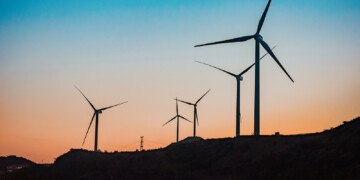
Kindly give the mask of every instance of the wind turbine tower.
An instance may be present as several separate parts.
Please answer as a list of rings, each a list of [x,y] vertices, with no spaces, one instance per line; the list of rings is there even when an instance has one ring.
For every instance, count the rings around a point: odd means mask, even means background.
[[[176,117],[177,121],[177,133],[176,142],[178,142],[179,138],[179,118],[183,118],[182,119],[187,121],[191,123],[191,121],[190,121],[184,117],[180,115],[179,116],[178,109],[178,100],[176,97],[175,101],[176,99],[176,116],[174,116],[174,117],[164,124],[162,125],[164,126],[175,119]]]
[[[243,77],[241,77],[255,65],[253,64],[244,70],[239,74],[237,75],[217,67],[198,61],[194,61],[205,65],[206,65],[224,72],[234,77],[235,77],[237,83],[237,87],[236,108],[236,137],[240,136],[240,122],[241,118],[240,107],[240,83],[243,79]],[[261,57],[260,60],[264,58],[268,53],[267,53]],[[273,49],[275,48],[274,46]]]
[[[95,116],[96,116],[95,121],[95,136],[94,151],[97,152],[98,148],[98,136],[99,114],[100,114],[105,110],[122,104],[127,103],[127,101],[118,104],[103,108],[99,109],[96,109],[93,105],[88,99],[82,92],[80,89],[75,86],[75,87],[84,97],[88,102],[94,111],[94,112],[93,116],[90,122],[90,124],[88,128],[84,139],[82,144],[83,146],[86,139],[88,133],[93,121]]]
[[[194,126],[194,135],[192,136],[196,137],[196,124],[199,125],[198,118],[197,109],[197,105],[202,99],[210,90],[210,88],[207,92],[194,103],[192,103],[177,99],[179,100],[176,100],[186,104],[194,106],[194,122],[193,120]]]
[[[255,40],[255,93],[254,114],[254,135],[260,135],[260,61],[260,54],[260,48],[259,50],[260,45],[266,50],[280,67],[290,79],[293,83],[294,82],[290,75],[288,73],[277,58],[270,48],[268,44],[264,41],[262,35],[261,37],[260,32],[262,28],[264,22],[270,5],[271,4],[271,0],[269,0],[267,5],[264,11],[258,24],[257,30],[255,34],[253,35],[246,36],[220,41],[204,44],[194,46],[196,47],[219,44],[227,43],[244,42],[248,40],[253,39]]]

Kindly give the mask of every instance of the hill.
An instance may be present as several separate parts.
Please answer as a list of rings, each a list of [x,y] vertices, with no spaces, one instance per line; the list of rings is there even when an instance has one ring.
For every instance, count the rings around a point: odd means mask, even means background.
[[[35,163],[29,160],[22,157],[17,157],[13,155],[5,157],[0,156],[0,165],[2,166],[6,166],[20,164],[25,164],[34,165]]]
[[[201,138],[189,139],[184,143],[173,144],[161,149],[137,152],[103,153],[99,153],[78,149],[73,149],[57,158],[54,164],[49,167],[39,167],[25,168],[15,173],[7,174],[3,179],[132,179],[360,179],[360,117],[337,127],[320,133],[284,136],[243,136],[235,138],[213,139],[202,140]]]
[[[18,169],[27,166],[31,166],[35,165],[35,163],[29,160],[22,157],[10,156],[6,156],[8,157],[0,157],[0,175],[5,173],[11,169]]]

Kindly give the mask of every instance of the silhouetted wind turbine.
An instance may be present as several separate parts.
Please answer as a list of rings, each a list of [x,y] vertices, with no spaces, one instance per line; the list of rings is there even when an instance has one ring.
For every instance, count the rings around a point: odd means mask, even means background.
[[[93,105],[88,99],[82,92],[80,89],[75,86],[75,87],[84,97],[88,102],[93,109],[94,111],[94,113],[89,126],[88,128],[84,139],[82,144],[83,146],[86,139],[88,133],[93,121],[93,120],[96,115],[95,128],[95,138],[94,151],[97,152],[98,138],[98,124],[99,114],[101,114],[103,110],[104,110],[120,105],[128,102],[129,101],[123,102],[118,104],[103,108],[99,109],[96,109]]]
[[[261,44],[263,48],[267,51],[280,67],[286,74],[290,79],[293,83],[294,82],[290,75],[288,73],[282,65],[275,55],[271,50],[267,43],[265,42],[260,34],[261,29],[265,20],[265,18],[271,2],[271,0],[269,0],[265,10],[262,15],[261,19],[260,19],[256,33],[253,35],[245,36],[237,38],[221,41],[210,43],[198,45],[194,46],[197,47],[211,45],[226,43],[243,42],[252,39],[256,40],[255,41],[255,88],[254,119],[254,135],[260,135],[260,77],[259,48],[259,44]]]
[[[243,75],[248,71],[255,65],[253,64],[247,68],[239,74],[238,75],[231,73],[227,71],[211,65],[198,61],[194,61],[208,66],[209,66],[224,72],[236,78],[237,84],[237,90],[236,107],[236,137],[239,136],[240,136],[240,121],[241,117],[240,108],[240,81],[244,80],[243,79],[242,75]],[[268,53],[267,53],[261,57],[260,60],[265,57]],[[275,46],[271,49],[273,49],[277,46]]]
[[[179,117],[191,123],[191,121],[190,121],[184,117],[180,115],[179,116],[178,109],[178,100],[176,97],[175,101],[176,99],[176,113],[177,115],[175,116],[167,122],[164,124],[162,125],[164,126],[175,119],[176,117],[177,119],[177,137],[176,142],[178,142],[179,136]]]
[[[176,100],[182,102],[186,104],[194,106],[194,122],[193,120],[194,126],[194,137],[196,137],[196,122],[198,126],[199,125],[197,111],[197,105],[201,100],[210,90],[210,88],[204,95],[197,100],[194,104],[192,103],[180,100]]]

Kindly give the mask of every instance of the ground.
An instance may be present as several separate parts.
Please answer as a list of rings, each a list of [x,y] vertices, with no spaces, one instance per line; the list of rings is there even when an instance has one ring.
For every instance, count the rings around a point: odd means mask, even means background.
[[[341,126],[319,133],[284,136],[243,136],[235,138],[213,139],[189,138],[177,144],[172,144],[165,148],[138,152],[97,153],[79,149],[73,149],[57,158],[54,164],[48,167],[40,166],[34,166],[20,170],[15,173],[6,174],[3,179],[132,179],[360,179],[360,117],[340,125]]]

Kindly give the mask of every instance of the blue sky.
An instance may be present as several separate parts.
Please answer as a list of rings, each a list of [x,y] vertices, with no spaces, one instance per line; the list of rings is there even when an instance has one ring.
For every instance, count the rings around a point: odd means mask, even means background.
[[[92,49],[106,53],[121,49],[131,55],[136,49],[151,52],[155,49],[159,53],[161,48],[172,47],[165,52],[173,54],[178,51],[183,51],[197,43],[239,36],[246,34],[253,33],[265,3],[261,1],[185,1],[180,1],[1,1],[0,24],[1,50],[10,52],[15,49],[24,48],[29,51],[41,49],[51,43],[46,49],[53,51],[58,50],[67,52],[72,50],[85,51]],[[317,41],[331,38],[338,41],[348,40],[359,36],[355,33],[359,31],[359,1],[302,1],[274,1],[270,10],[271,21],[266,21],[265,27],[264,34],[271,34],[275,36],[285,35],[294,38],[312,38]],[[33,44],[32,48],[28,49],[27,43]],[[1,63],[11,60],[2,58]],[[266,24],[270,22],[274,25],[268,27]],[[345,36],[353,32],[355,36]],[[68,47],[69,42],[74,47]]]

